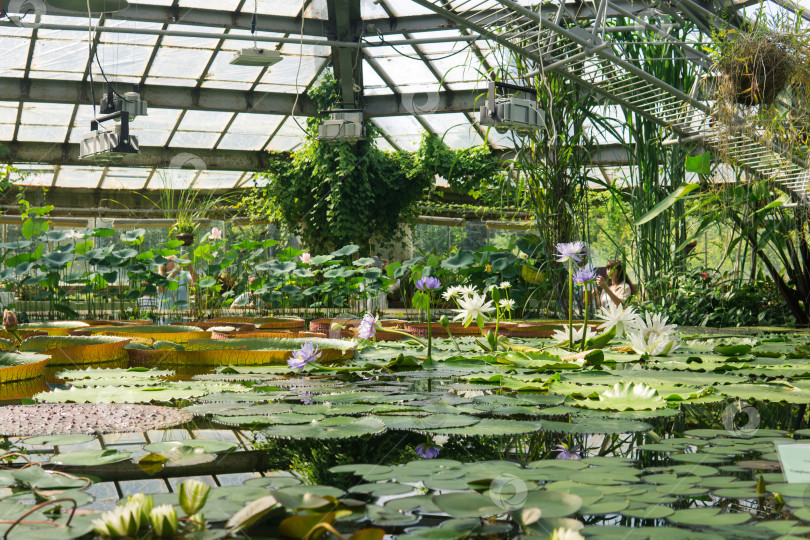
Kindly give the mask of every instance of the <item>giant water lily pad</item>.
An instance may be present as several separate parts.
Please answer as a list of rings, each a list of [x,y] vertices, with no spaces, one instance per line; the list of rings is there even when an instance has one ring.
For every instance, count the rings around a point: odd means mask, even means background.
[[[35,336],[24,339],[19,348],[24,352],[36,352],[51,356],[50,365],[72,365],[109,362],[126,356],[124,346],[129,343],[129,339],[119,337],[103,336]]]
[[[40,405],[9,405],[0,408],[0,435],[46,435],[142,432],[182,424],[193,419],[191,414],[178,408],[122,404],[106,404],[102,405],[90,404],[44,404]]]

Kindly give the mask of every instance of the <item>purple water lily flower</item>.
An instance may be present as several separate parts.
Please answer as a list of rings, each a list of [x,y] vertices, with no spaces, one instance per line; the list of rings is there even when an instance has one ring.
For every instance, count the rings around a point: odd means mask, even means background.
[[[289,358],[287,362],[290,369],[296,369],[301,372],[305,366],[310,362],[314,362],[322,355],[322,351],[319,351],[311,342],[305,344]]]
[[[416,288],[423,292],[427,291],[431,291],[439,289],[442,285],[439,279],[434,276],[420,278],[416,283]]]
[[[313,394],[308,392],[304,392],[306,393],[302,393],[298,396],[301,403],[305,405],[312,405],[314,402],[312,398]]]
[[[568,262],[570,259],[577,263],[581,262],[584,255],[585,244],[580,241],[569,243],[560,243],[556,245],[557,254],[556,252],[557,262]]]
[[[575,446],[569,450],[566,444],[559,444],[551,451],[558,452],[556,459],[577,460],[581,460],[581,455],[582,449],[580,445]]]
[[[595,282],[597,276],[596,272],[592,269],[586,267],[581,269],[573,276],[573,280],[578,284],[583,285]]]
[[[437,457],[440,452],[440,448],[435,446],[427,445],[418,445],[415,449],[416,454],[420,457],[424,459],[433,459]]]
[[[359,338],[366,340],[372,339],[376,333],[376,328],[377,318],[370,313],[366,313],[363,318],[358,328],[357,334]]]

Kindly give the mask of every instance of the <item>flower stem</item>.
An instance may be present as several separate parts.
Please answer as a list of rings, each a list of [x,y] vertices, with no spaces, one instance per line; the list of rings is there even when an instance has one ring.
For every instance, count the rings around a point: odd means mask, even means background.
[[[432,348],[432,330],[430,308],[431,306],[432,294],[429,294],[428,298],[427,309],[427,330],[428,334],[427,353],[427,359],[431,360]]]
[[[589,293],[587,283],[583,291],[584,303],[584,317],[583,334],[581,346],[581,350],[584,351],[585,349],[588,330],[589,300]]]
[[[573,336],[573,262],[569,257],[569,273],[568,271],[569,278],[568,282],[569,288],[569,300],[568,304],[569,310],[569,346],[574,347]]]
[[[422,340],[408,333],[390,328],[384,328],[378,325],[375,325],[375,328],[380,331],[384,331],[404,336],[414,340],[421,344],[422,346],[427,348],[429,345]]]

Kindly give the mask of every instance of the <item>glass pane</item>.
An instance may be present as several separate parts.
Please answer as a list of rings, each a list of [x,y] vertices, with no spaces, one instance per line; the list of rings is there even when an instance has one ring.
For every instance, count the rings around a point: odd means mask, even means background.
[[[102,183],[101,188],[106,189],[127,189],[131,190],[138,189],[142,189],[152,169],[139,168],[109,167]]]
[[[293,149],[302,143],[305,135],[301,128],[297,125],[291,116],[284,123],[277,133],[273,137],[267,147],[267,150],[276,151],[285,151]],[[298,120],[305,127],[305,117]]]
[[[77,188],[96,188],[99,184],[104,169],[101,167],[79,166],[65,166],[61,168],[57,177],[56,187]]]
[[[170,169],[160,169],[156,170],[147,186],[147,189],[179,189],[183,190],[189,187],[198,175],[199,171],[194,169]]]
[[[260,92],[302,93],[310,84],[326,62],[325,58],[301,56],[297,58],[290,57],[271,67],[262,78],[262,82],[255,89]]]
[[[447,113],[443,114],[422,115],[422,119],[426,121],[431,127],[434,132],[451,148],[467,148],[473,146],[481,145],[483,141],[475,129],[470,122],[466,115],[459,113]]]
[[[393,116],[389,117],[374,118],[372,121],[385,132],[401,148],[406,151],[413,151],[418,148],[424,129],[413,116]]]
[[[0,37],[0,49],[3,53],[0,57],[0,77],[23,77],[30,43],[30,39],[14,37]],[[3,27],[3,32],[7,31],[8,27]]]
[[[87,42],[47,39],[38,37],[35,45],[30,74],[31,78],[46,78],[68,80],[81,80],[86,69],[88,54]]]
[[[15,166],[21,173],[23,178],[16,184],[30,186],[51,186],[53,182],[54,170],[53,166],[26,163],[24,164],[15,164]]]
[[[242,177],[244,173],[240,171],[202,171],[195,184],[195,188],[200,189],[232,189]]]

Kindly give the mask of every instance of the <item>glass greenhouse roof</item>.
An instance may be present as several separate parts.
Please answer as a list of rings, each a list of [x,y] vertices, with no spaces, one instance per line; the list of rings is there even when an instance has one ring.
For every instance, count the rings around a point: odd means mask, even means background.
[[[327,0],[131,0],[128,10],[94,17],[47,8],[44,13],[0,20],[0,142],[25,155],[26,183],[35,186],[114,189],[159,189],[158,174],[176,154],[196,168],[183,173],[164,175],[174,187],[190,186],[225,189],[246,185],[253,175],[245,172],[246,155],[264,151],[291,151],[302,145],[304,116],[292,116],[296,104],[331,62],[332,48],[326,38],[329,25]],[[349,49],[362,74],[364,97],[381,105],[369,117],[382,133],[376,142],[385,150],[415,150],[424,131],[436,134],[454,149],[483,144],[507,149],[513,146],[509,136],[481,128],[474,112],[480,101],[465,110],[439,107],[439,94],[457,95],[485,89],[486,72],[503,61],[495,44],[482,38],[471,41],[468,33],[411,0],[360,0],[363,24],[362,48]],[[139,139],[142,156],[134,164],[131,157],[117,166],[101,167],[77,162],[78,144],[88,129],[101,95],[92,96],[90,80],[98,84],[107,78],[125,91],[138,84],[149,103],[148,115],[135,118],[131,130]],[[278,49],[285,58],[271,67],[230,65],[237,50],[254,46],[249,27],[255,4],[258,46]],[[616,145],[616,137],[593,126],[586,126],[599,144]],[[625,133],[621,108],[606,106],[606,115],[614,119],[619,133]],[[205,160],[217,157],[218,164],[209,171]]]
[[[57,99],[13,99],[13,95],[0,95],[0,143],[15,145],[38,144],[50,156],[52,146],[78,145],[95,115],[90,95],[77,100],[62,99],[78,84],[86,91],[89,81],[113,81],[121,92],[136,84],[146,88],[146,100],[152,88],[171,89],[217,90],[242,96],[248,91],[266,100],[289,94],[290,111],[267,114],[251,112],[249,106],[227,110],[203,110],[180,100],[174,108],[150,103],[148,115],[136,118],[130,127],[139,140],[142,154],[160,150],[249,152],[294,150],[302,144],[304,117],[291,117],[294,99],[313,85],[330,61],[332,47],[316,44],[327,38],[314,32],[279,33],[263,28],[264,16],[290,19],[304,28],[300,15],[325,34],[326,0],[256,0],[259,46],[275,47],[285,59],[269,68],[229,64],[236,51],[253,45],[253,41],[229,37],[250,37],[249,30],[229,24],[239,14],[251,17],[255,3],[244,0],[179,0],[179,18],[158,20],[173,0],[131,0],[128,10],[92,18],[88,32],[88,16],[48,10],[37,19],[30,12],[15,24],[5,19],[0,34],[0,84],[25,79],[35,84],[49,82]],[[369,45],[356,57],[362,64],[364,95],[395,98],[403,93],[416,95],[404,108],[421,114],[390,114],[371,118],[383,135],[376,141],[384,150],[415,150],[425,129],[442,137],[449,146],[458,148],[487,142],[494,147],[510,147],[509,138],[477,128],[473,113],[436,111],[436,96],[443,91],[468,91],[481,87],[487,59],[493,54],[490,45],[482,40],[471,45],[458,29],[425,31],[416,24],[412,33],[369,33],[363,37]],[[155,167],[126,166],[128,159],[113,168],[74,164],[26,165],[20,168],[31,171],[24,183],[40,186],[121,189],[157,188]],[[408,28],[407,18],[436,14],[408,0],[361,0],[363,20],[388,20],[395,16]],[[195,187],[230,188],[242,185],[249,179],[240,171],[193,171]],[[430,43],[390,46],[386,43],[416,38]],[[171,175],[180,187],[186,182],[181,175]],[[180,33],[211,34],[219,37],[187,36]],[[272,43],[270,38],[286,38],[285,43]],[[72,85],[62,92],[59,83]]]

